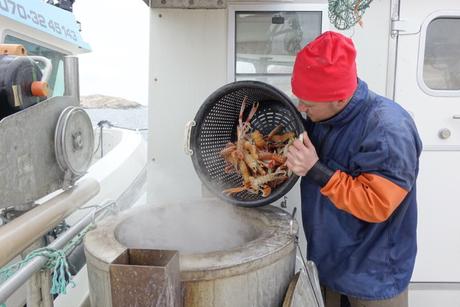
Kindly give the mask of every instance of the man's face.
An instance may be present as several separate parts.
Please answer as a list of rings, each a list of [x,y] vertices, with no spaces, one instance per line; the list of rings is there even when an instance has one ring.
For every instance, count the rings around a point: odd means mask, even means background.
[[[315,102],[307,101],[300,99],[297,108],[300,112],[305,112],[307,116],[310,120],[314,122],[318,122],[326,120],[334,116],[342,110],[344,106],[344,101],[322,102]]]

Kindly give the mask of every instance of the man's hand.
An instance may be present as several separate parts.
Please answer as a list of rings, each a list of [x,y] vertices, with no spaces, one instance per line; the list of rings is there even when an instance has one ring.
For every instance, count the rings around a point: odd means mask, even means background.
[[[295,140],[288,150],[287,156],[287,160],[286,164],[290,170],[299,176],[305,176],[319,159],[314,146],[309,138],[307,133],[305,132],[302,134],[303,138],[303,144],[299,139]]]

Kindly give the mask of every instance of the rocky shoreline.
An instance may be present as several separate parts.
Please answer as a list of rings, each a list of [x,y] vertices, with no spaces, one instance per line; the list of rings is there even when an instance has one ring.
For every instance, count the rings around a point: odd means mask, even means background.
[[[95,94],[96,95],[80,96],[80,106],[84,108],[91,109],[97,108],[98,109],[102,108],[119,109],[125,109],[138,108],[142,106],[142,105],[136,102],[128,100],[123,98],[103,95]]]

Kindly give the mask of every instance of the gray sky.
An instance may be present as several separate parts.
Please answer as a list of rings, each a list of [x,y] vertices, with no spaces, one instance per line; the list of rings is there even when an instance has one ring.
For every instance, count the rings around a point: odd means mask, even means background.
[[[77,19],[82,25],[82,38],[92,46],[92,53],[84,54],[79,56],[80,68],[80,87],[81,95],[101,94],[120,97],[146,105],[148,104],[148,58],[149,8],[142,0],[76,0],[74,7],[74,13]]]

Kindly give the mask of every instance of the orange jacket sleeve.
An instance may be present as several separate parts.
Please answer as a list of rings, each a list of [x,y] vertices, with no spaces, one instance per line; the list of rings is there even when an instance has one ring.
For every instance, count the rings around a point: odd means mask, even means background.
[[[366,173],[360,175],[354,178],[342,171],[336,171],[334,174],[321,190],[322,194],[330,199],[336,207],[347,212],[364,221],[375,223],[382,222],[389,218],[393,212],[405,198],[408,192],[388,179],[378,175]]]

